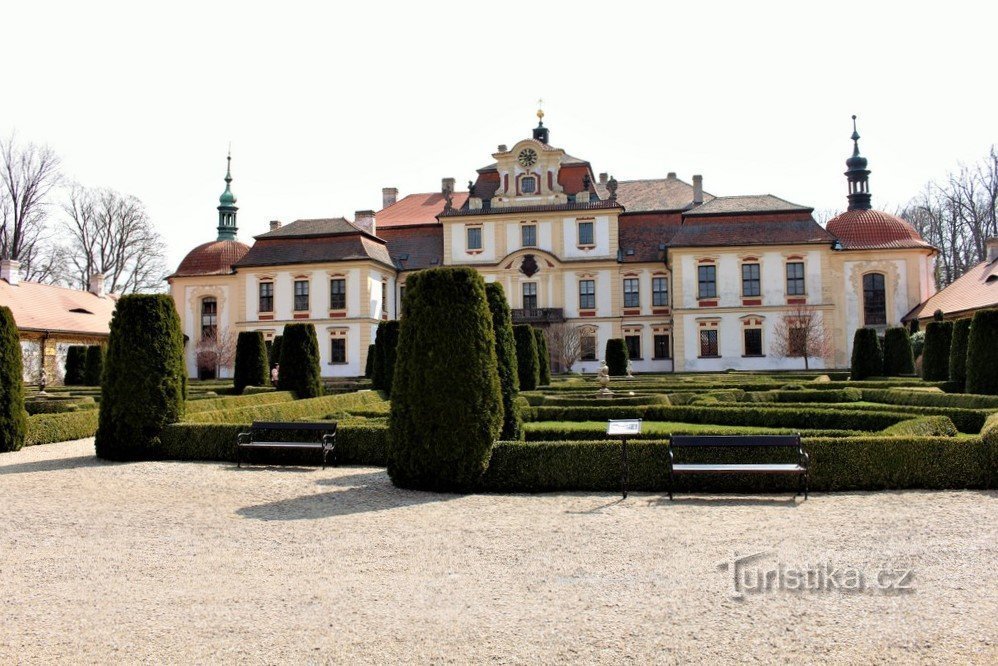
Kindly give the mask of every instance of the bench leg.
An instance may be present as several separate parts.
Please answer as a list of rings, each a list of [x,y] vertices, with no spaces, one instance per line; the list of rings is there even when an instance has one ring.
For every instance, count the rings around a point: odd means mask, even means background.
[[[237,461],[237,468],[241,468],[241,447],[237,445],[236,455]]]

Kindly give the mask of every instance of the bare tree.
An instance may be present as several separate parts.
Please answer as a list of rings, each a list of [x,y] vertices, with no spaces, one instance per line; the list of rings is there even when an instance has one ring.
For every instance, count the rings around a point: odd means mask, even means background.
[[[206,368],[213,369],[216,378],[222,368],[230,369],[234,367],[237,342],[237,334],[227,326],[202,336],[196,344],[195,349],[197,364],[199,371]]]
[[[30,262],[38,257],[32,252],[43,235],[52,191],[60,181],[60,160],[50,148],[32,143],[19,144],[13,132],[7,139],[0,139],[0,258],[23,261],[26,272],[31,270]]]
[[[778,358],[804,358],[804,369],[809,369],[809,359],[828,358],[834,352],[830,334],[825,325],[821,313],[815,307],[805,304],[799,304],[784,312],[773,331],[773,341],[770,347],[771,354]]]
[[[89,188],[74,184],[63,207],[67,217],[66,226],[70,234],[70,242],[66,248],[71,268],[69,281],[80,288],[87,288],[91,274],[100,273],[105,275],[108,291],[127,293],[162,289],[166,272],[164,260],[164,243],[152,225],[142,202],[134,196],[124,195],[113,190]]]
[[[550,325],[546,332],[551,358],[556,363],[558,372],[568,372],[572,366],[580,360],[582,351],[582,340],[585,335],[590,335],[595,332],[592,327],[583,325],[582,326],[563,322]]]

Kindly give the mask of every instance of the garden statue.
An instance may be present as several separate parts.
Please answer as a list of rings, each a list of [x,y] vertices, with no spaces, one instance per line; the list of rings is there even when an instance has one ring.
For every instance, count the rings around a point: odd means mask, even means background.
[[[632,372],[633,368],[631,359],[628,359],[626,369],[626,374],[627,378],[632,379],[634,378]]]
[[[608,387],[610,380],[609,369],[605,360],[603,360],[597,374],[597,380],[601,386],[600,390],[597,394],[597,397],[612,397],[612,392]]]
[[[48,382],[48,376],[46,371],[43,366],[41,370],[39,378],[39,395],[47,395],[45,389]]]

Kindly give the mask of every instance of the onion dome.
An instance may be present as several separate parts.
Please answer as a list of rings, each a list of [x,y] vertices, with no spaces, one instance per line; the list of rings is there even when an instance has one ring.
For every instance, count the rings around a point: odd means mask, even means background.
[[[227,157],[227,172],[225,178],[226,187],[219,199],[219,205],[217,209],[219,213],[219,220],[217,229],[219,241],[228,240],[235,240],[238,232],[236,217],[238,209],[236,205],[236,198],[231,189],[231,150]]]
[[[217,240],[197,246],[189,252],[181,262],[176,271],[171,277],[199,276],[212,275],[226,275],[232,273],[232,266],[246,255],[250,248],[245,244],[235,240]]]
[[[844,249],[882,249],[905,248],[928,248],[932,246],[924,241],[912,225],[900,218],[884,211],[872,210],[849,210],[832,219],[825,228],[838,239]]]

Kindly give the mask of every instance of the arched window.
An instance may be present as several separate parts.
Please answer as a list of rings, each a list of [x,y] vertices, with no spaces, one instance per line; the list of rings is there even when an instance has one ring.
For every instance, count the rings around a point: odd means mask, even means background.
[[[882,273],[870,273],[863,276],[864,308],[864,325],[869,326],[885,325],[887,323],[886,312],[885,277]]]
[[[207,297],[201,300],[201,335],[202,339],[211,338],[215,337],[217,330],[217,300],[213,297]]]

